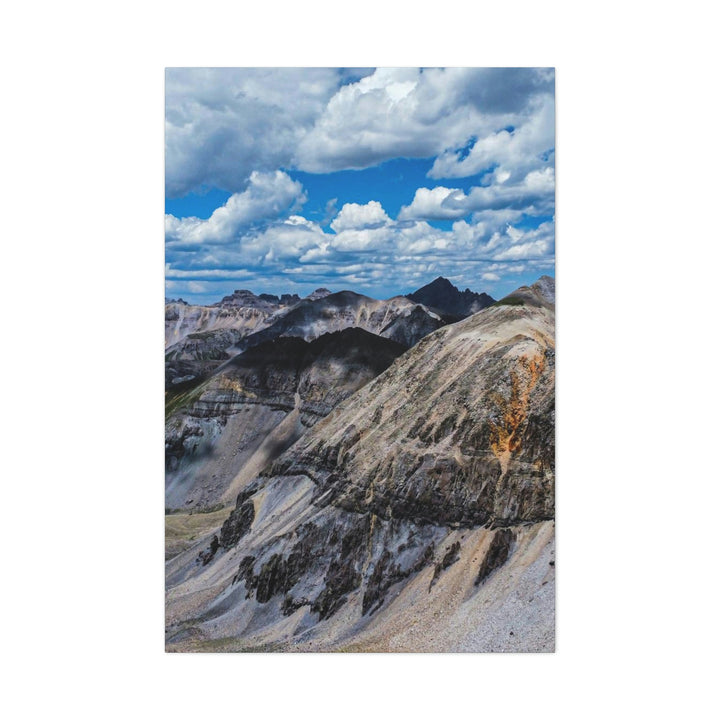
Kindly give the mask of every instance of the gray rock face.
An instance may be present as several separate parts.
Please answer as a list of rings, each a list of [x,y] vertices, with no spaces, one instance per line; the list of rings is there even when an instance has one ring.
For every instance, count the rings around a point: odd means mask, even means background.
[[[246,493],[241,493],[238,497],[235,508],[223,525],[220,532],[219,545],[225,548],[234,547],[245,534],[249,531],[255,516],[254,507],[253,503],[246,499]]]
[[[443,320],[420,305],[416,305],[408,314],[399,315],[381,330],[380,334],[407,347],[411,347],[421,340],[422,338],[446,324]]]
[[[170,404],[170,412],[166,425],[166,508],[205,507],[227,500],[226,492],[241,471],[258,473],[265,463],[277,456],[336,405],[388,367],[405,349],[398,344],[354,327],[338,333],[325,335],[310,344],[299,338],[281,338],[253,348],[235,358],[206,382],[184,394],[180,390]]]
[[[275,463],[273,473],[309,476],[317,486],[317,503],[331,503],[353,512],[372,512],[383,518],[404,517],[421,522],[454,523],[469,526],[490,523],[501,525],[553,518],[554,448],[554,314],[545,308],[500,307],[489,309],[458,324],[441,329],[409,351],[383,375],[352,398],[322,426],[322,433],[312,433]]]
[[[185,301],[171,301],[166,304],[165,328],[166,340],[165,372],[166,388],[182,384],[185,390],[199,384],[224,362],[239,352],[233,347],[246,336],[272,324],[276,318],[301,299],[296,295],[284,294],[280,296],[265,294],[256,295],[249,290],[238,290],[211,306],[189,306]]]
[[[165,378],[166,388],[181,382],[200,381],[211,374],[218,367],[232,356],[227,350],[233,346],[248,332],[242,328],[225,328],[191,333],[168,349],[165,356]]]
[[[492,572],[503,565],[507,560],[511,552],[515,539],[515,534],[511,529],[503,528],[496,531],[493,536],[486,554],[481,564],[475,583],[476,586],[485,581]]]
[[[514,291],[504,298],[498,301],[498,305],[513,305],[520,306],[525,305],[533,307],[542,307],[554,309],[555,301],[555,282],[554,278],[547,276],[542,276],[538,281],[531,286],[523,286]]]
[[[542,302],[492,306],[452,326],[441,327],[395,360],[383,373],[343,400],[245,485],[227,527],[242,527],[228,542],[214,541],[212,535],[168,563],[168,649],[201,650],[223,638],[223,649],[271,648],[276,649],[550,650],[553,646],[554,386],[554,308],[547,300],[547,288],[533,286],[527,291]],[[200,552],[213,555],[206,565],[196,561]]]
[[[305,300],[315,300],[322,299],[333,293],[325,288],[318,288],[307,296],[306,296]]]
[[[209,333],[220,330],[230,330],[238,333],[240,337],[265,327],[274,315],[283,309],[277,306],[268,304],[256,306],[230,305],[197,306],[174,302],[165,305],[165,340],[166,352],[171,351],[188,336],[194,335],[194,340],[201,340],[205,337],[210,337]]]
[[[278,296],[272,294],[264,293],[257,295],[248,290],[241,289],[234,291],[232,295],[226,296],[214,306],[225,307],[239,307],[256,308],[266,310],[272,310],[276,309],[280,306],[289,306],[297,303],[300,299],[298,295],[294,294],[285,294]]]

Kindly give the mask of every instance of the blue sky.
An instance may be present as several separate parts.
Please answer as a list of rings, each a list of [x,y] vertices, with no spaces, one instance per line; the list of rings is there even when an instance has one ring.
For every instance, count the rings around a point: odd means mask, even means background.
[[[415,68],[365,70],[321,69],[177,69],[166,70],[166,295],[201,304],[211,303],[241,287],[260,292],[309,294],[314,288],[351,289],[379,298],[408,293],[442,274],[457,285],[500,297],[544,274],[554,274],[554,73],[551,69]]]

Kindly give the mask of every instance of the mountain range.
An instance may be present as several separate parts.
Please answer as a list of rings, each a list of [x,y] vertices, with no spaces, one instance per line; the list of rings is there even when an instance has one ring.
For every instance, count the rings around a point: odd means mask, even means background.
[[[181,299],[165,303],[166,387],[201,381],[232,356],[248,348],[277,337],[300,337],[311,341],[325,333],[341,330],[348,327],[358,327],[394,340],[409,347],[434,330],[465,315],[438,309],[432,310],[421,302],[402,296],[379,300],[349,291],[332,293],[324,288],[319,288],[302,300],[295,294],[272,295],[268,294],[256,295],[248,290],[238,290],[211,306],[191,306]],[[442,305],[442,298],[433,290],[438,280],[416,292],[432,297]],[[481,295],[462,295],[454,288],[458,297],[476,305]],[[453,297],[442,285],[447,297]]]
[[[554,647],[554,280],[546,276],[495,303],[488,295],[459,290],[442,278],[405,297],[377,300],[351,292],[320,291],[301,301],[289,296],[250,296],[243,290],[207,309],[170,302],[166,307],[166,369],[170,378],[166,395],[166,644],[169,651],[333,651],[551,651]]]

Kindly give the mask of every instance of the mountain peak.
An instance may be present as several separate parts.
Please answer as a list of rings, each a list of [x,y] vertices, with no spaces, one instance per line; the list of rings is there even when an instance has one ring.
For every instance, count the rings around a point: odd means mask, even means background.
[[[554,307],[555,301],[555,278],[545,275],[539,278],[536,282],[529,286],[522,286],[503,298],[497,303],[500,305],[525,305],[547,307]]]
[[[243,305],[254,304],[260,300],[252,291],[245,289],[236,289],[232,294],[224,297],[216,304],[220,306],[235,305]]]
[[[285,294],[278,296],[266,293],[255,295],[252,291],[245,289],[236,289],[231,295],[223,297],[216,305],[225,307],[230,306],[265,307],[269,305],[292,305],[299,302],[300,298],[295,294]]]
[[[328,296],[332,294],[332,292],[326,288],[318,288],[303,299],[310,300],[314,300],[321,299]]]
[[[531,287],[536,289],[547,301],[554,304],[555,300],[555,278],[547,275],[542,275]]]
[[[493,304],[495,300],[485,293],[476,293],[468,289],[462,292],[446,278],[440,276],[428,284],[406,296],[413,301],[441,311],[445,313],[466,317]]]

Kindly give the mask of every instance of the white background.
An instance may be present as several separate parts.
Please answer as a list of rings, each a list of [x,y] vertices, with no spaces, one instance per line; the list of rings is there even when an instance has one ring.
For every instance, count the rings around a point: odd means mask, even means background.
[[[559,2],[397,4],[388,3],[95,3],[70,1],[9,6],[2,24],[2,277],[3,321],[2,640],[7,717],[467,717],[707,717],[716,712],[717,644],[718,383],[716,286],[718,251],[718,132],[716,27],[709,3]],[[163,638],[163,418],[162,399],[163,245],[163,67],[182,65],[372,65],[556,66],[557,70],[558,489],[558,629],[555,655],[367,656],[164,655]]]

